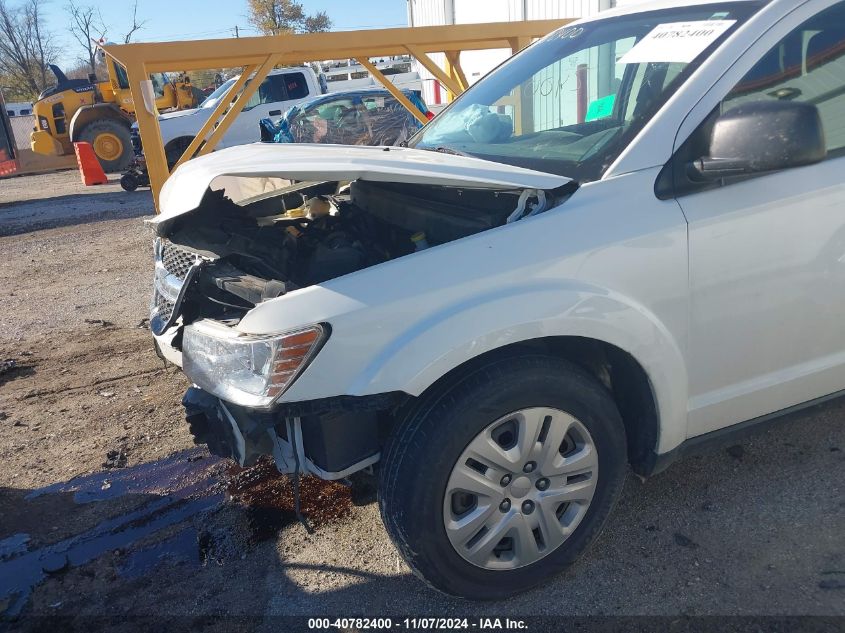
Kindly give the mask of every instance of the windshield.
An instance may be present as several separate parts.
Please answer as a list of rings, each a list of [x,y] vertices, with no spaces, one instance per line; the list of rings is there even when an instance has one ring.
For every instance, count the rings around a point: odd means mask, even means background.
[[[411,147],[463,154],[565,176],[583,182],[598,180],[613,161],[699,64],[734,30],[763,4],[757,2],[730,2],[632,14],[562,28],[509,60],[467,91],[409,142]]]
[[[223,83],[215,90],[200,104],[199,108],[213,108],[222,96],[235,82],[238,78],[232,78]]]
[[[166,84],[170,83],[169,79],[166,74],[162,73],[150,73],[150,79],[153,87],[154,93],[157,98],[160,98],[164,96],[164,89]]]

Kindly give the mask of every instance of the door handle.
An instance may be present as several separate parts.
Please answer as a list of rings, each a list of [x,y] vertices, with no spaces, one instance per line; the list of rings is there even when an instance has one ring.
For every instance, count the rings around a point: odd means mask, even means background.
[[[281,110],[273,110],[269,112],[269,116],[280,116],[281,114]]]

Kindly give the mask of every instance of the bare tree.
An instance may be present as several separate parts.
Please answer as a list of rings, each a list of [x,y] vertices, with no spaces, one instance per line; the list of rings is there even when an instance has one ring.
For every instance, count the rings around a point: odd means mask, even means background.
[[[41,11],[42,0],[27,0],[17,8],[10,7],[5,0],[0,0],[0,74],[15,94],[23,98],[34,99],[48,84],[47,64],[52,63],[56,55],[56,50],[44,26]]]
[[[96,62],[97,48],[94,40],[105,38],[106,28],[98,11],[92,5],[80,5],[71,0],[66,9],[70,17],[69,27],[72,35],[85,51],[90,73],[96,74],[97,66]]]
[[[132,25],[130,29],[126,34],[124,38],[124,43],[128,44],[131,40],[132,36],[139,30],[143,28],[146,24],[147,20],[138,21],[137,14],[138,2],[135,0],[133,5],[132,16]]]

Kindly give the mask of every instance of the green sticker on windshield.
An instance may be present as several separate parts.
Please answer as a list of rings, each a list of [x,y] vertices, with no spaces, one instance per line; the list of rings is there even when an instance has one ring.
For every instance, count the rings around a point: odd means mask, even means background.
[[[586,114],[585,121],[587,122],[609,117],[612,115],[616,97],[615,93],[596,100],[590,103]]]

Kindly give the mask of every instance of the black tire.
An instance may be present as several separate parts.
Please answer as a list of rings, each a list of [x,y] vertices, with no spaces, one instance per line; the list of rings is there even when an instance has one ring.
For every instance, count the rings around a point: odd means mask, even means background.
[[[545,355],[524,354],[492,357],[445,386],[435,388],[412,403],[403,411],[383,454],[379,498],[381,515],[390,536],[412,571],[431,586],[447,594],[478,600],[503,599],[538,585],[572,564],[599,534],[621,492],[627,471],[625,430],[618,409],[606,388],[581,368],[566,361]],[[449,476],[456,461],[473,438],[496,419],[518,410],[537,406],[557,408],[577,418],[589,430],[598,454],[598,480],[592,501],[580,523],[559,548],[528,566],[496,572],[471,564],[455,551],[447,536],[443,518],[443,502]]]
[[[133,157],[133,152],[128,124],[112,119],[100,119],[88,123],[79,134],[79,140],[91,144],[104,171],[108,173],[122,171],[128,167]],[[98,144],[97,139],[102,135],[106,135],[120,143],[114,158],[109,158],[98,153]]]
[[[134,191],[138,188],[139,184],[136,177],[131,173],[126,173],[121,176],[120,183],[121,186],[125,191],[130,192]]]

